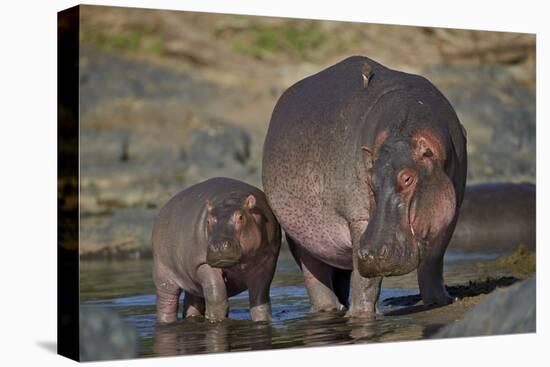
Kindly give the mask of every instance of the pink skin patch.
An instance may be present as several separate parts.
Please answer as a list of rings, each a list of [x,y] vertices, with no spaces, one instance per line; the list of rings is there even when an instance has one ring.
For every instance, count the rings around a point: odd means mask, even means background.
[[[444,231],[453,220],[456,210],[456,196],[453,183],[443,170],[447,158],[442,139],[437,132],[428,128],[417,131],[412,137],[412,141],[414,149],[413,157],[416,162],[428,169],[428,173],[424,178],[419,192],[415,192],[414,205],[409,208],[409,220],[412,232],[418,239],[425,239],[436,238]]]

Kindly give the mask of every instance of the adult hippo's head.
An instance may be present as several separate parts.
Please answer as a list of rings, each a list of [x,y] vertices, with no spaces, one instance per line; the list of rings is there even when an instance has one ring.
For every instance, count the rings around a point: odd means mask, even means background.
[[[456,198],[454,186],[446,172],[448,161],[444,141],[434,130],[427,128],[408,131],[390,132],[386,129],[379,134],[373,147],[362,147],[367,157],[367,175],[366,179],[371,199],[371,214],[368,226],[361,238],[358,256],[358,268],[361,275],[367,277],[400,275],[408,273],[417,268],[423,257],[448,237],[450,227],[454,222],[456,207]]]
[[[217,205],[207,200],[205,204],[206,210],[206,233],[208,245],[207,250],[207,262],[210,266],[217,267],[229,267],[234,265],[241,261],[242,257],[250,254],[260,247],[262,235],[258,224],[261,220],[261,214],[256,210],[256,200],[255,196],[251,194],[244,199],[237,197],[230,197]]]

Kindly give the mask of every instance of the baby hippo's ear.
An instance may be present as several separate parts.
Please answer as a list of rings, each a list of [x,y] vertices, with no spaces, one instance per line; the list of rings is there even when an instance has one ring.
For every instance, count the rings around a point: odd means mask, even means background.
[[[209,213],[210,212],[211,212],[213,208],[213,206],[211,202],[209,201],[211,200],[206,200],[205,203],[205,207]]]
[[[245,205],[248,209],[251,209],[255,207],[256,205],[256,200],[255,196],[251,194],[246,198]]]

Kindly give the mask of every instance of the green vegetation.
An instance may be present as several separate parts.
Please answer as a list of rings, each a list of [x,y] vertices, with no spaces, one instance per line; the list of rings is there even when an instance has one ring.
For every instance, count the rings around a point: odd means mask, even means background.
[[[319,49],[327,39],[326,33],[322,30],[317,22],[304,22],[295,24],[286,24],[282,26],[276,26],[265,24],[256,24],[251,27],[235,41],[234,46],[235,50],[241,53],[257,58],[262,59],[284,53],[307,59],[311,58],[313,52]]]
[[[157,55],[163,55],[163,45],[159,36],[154,29],[147,27],[131,26],[121,30],[111,30],[94,28],[93,30],[89,29],[82,29],[80,34],[81,42],[91,44],[100,49],[111,51],[118,51],[132,53],[143,53]]]
[[[507,256],[502,256],[490,262],[477,264],[478,267],[484,269],[505,269],[510,271],[515,276],[522,278],[526,278],[536,272],[536,255],[528,250],[527,246],[521,244],[513,253]]]

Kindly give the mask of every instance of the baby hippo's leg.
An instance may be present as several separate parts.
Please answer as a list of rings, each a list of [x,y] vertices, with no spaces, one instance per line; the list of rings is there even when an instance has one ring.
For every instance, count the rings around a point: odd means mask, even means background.
[[[183,314],[184,318],[186,318],[204,315],[205,309],[205,303],[204,298],[195,296],[188,292],[186,292],[184,297]]]
[[[160,323],[169,323],[177,321],[177,314],[179,303],[179,299],[181,292],[180,288],[172,279],[171,275],[167,272],[165,267],[161,264],[155,263],[153,271],[153,276],[156,292],[157,321]]]
[[[202,264],[197,271],[197,275],[202,288],[205,302],[205,318],[211,322],[221,321],[227,318],[229,307],[226,287],[221,270],[213,268],[206,264]]]
[[[269,293],[270,281],[267,279],[271,279],[273,275],[269,276],[266,274],[262,274],[248,284],[249,295],[250,313],[252,321],[271,321],[272,317]]]
[[[157,286],[156,291],[157,321],[161,323],[169,323],[177,321],[177,314],[179,302],[179,298],[181,291],[179,287],[167,287]]]

